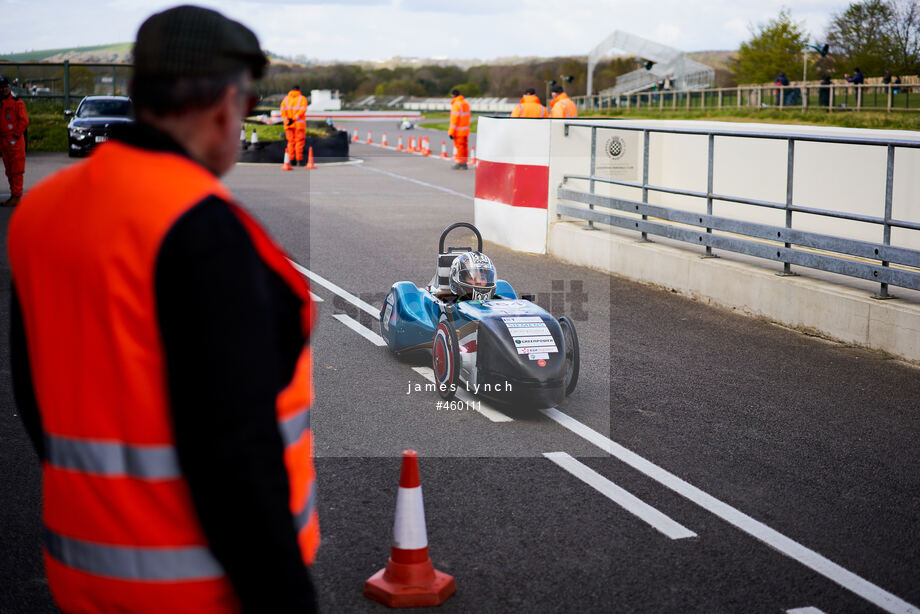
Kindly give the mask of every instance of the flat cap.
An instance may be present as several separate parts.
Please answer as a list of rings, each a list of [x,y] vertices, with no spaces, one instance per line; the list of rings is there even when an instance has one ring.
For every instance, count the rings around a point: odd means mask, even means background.
[[[9,86],[11,85],[9,80],[5,77],[0,76],[0,87],[5,86]]]
[[[139,27],[133,52],[136,75],[167,78],[210,76],[221,75],[249,69],[255,79],[261,77],[268,62],[267,58],[260,48],[258,38],[249,28],[215,11],[197,6],[183,5],[152,15]]]

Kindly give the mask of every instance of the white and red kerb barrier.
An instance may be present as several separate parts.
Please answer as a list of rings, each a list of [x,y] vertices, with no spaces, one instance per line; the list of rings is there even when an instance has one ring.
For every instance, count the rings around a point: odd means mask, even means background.
[[[543,254],[546,250],[548,218],[550,121],[542,120],[480,117],[477,135],[478,163],[475,180],[474,223],[483,234],[483,238],[519,251]]]

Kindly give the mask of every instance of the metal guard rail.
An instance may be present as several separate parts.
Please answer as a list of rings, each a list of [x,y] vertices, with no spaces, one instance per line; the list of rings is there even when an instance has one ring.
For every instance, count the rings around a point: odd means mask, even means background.
[[[555,213],[589,221],[590,226],[600,223],[642,233],[643,238],[650,234],[706,247],[707,256],[716,248],[784,263],[784,274],[792,274],[789,267],[793,264],[881,283],[878,298],[889,298],[888,284],[920,291],[920,251],[890,245],[891,227],[920,231],[920,223],[891,219],[894,158],[894,147],[920,149],[920,142],[912,141],[807,135],[602,125],[567,122],[563,128],[567,137],[570,127],[591,128],[591,175],[566,174],[557,190],[557,199],[587,204],[589,209],[558,203]],[[795,141],[839,143],[887,147],[885,217],[881,218],[792,205]],[[713,193],[714,137],[720,137],[755,138],[787,141],[787,198],[785,204]],[[648,184],[649,133],[708,136],[707,193],[652,185]],[[595,176],[597,128],[612,130],[642,131],[644,138],[643,179],[641,183]],[[805,213],[880,225],[884,225],[884,243],[856,240],[790,228],[792,212]],[[786,227],[749,222],[712,215],[713,200],[786,210]],[[681,195],[707,199],[707,214],[648,204],[648,191]],[[639,201],[596,194],[593,187],[598,182],[642,190],[643,200]],[[585,192],[565,187],[569,180],[589,182],[590,192]],[[828,254],[794,249],[791,245],[874,261],[864,262]],[[776,245],[730,236],[713,234],[714,230],[782,244]],[[595,210],[596,206],[642,216],[628,217]],[[685,228],[649,221],[649,217],[699,228]],[[916,269],[891,268],[891,263]]]

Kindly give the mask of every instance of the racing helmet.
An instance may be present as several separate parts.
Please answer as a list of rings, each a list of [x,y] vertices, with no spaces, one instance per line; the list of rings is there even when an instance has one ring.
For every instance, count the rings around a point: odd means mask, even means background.
[[[449,283],[450,289],[461,300],[483,300],[490,299],[494,295],[496,284],[496,274],[494,266],[488,256],[480,252],[473,251],[460,254],[453,262],[450,270]]]

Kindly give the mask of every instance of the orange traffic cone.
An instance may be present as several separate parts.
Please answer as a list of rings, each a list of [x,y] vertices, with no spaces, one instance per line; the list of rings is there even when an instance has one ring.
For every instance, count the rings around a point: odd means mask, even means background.
[[[288,171],[293,170],[292,166],[290,163],[290,159],[289,155],[286,150],[284,156],[283,164],[281,168],[282,171]]]
[[[421,152],[423,156],[430,156],[431,153],[430,148],[430,141],[428,137],[424,137]]]
[[[446,141],[442,140],[441,153],[440,158],[447,159],[448,157],[447,153],[446,152]]]
[[[388,147],[387,136],[385,132],[384,132],[382,136],[381,146],[384,147]]]
[[[308,157],[307,161],[306,170],[316,169],[316,166],[314,162],[313,148],[314,147],[310,146],[308,152]]]
[[[363,592],[365,596],[391,607],[437,606],[444,602],[456,589],[455,581],[452,576],[435,569],[429,556],[417,451],[405,450],[403,456],[394,523],[394,533],[390,556],[386,566],[367,580]]]
[[[410,153],[412,153],[416,152],[415,141],[414,137],[409,137],[408,143],[409,143],[408,147],[406,151]]]
[[[403,139],[402,135],[399,135],[398,140],[398,144],[396,148],[396,151],[404,151],[403,140]]]
[[[359,141],[358,132],[356,128],[355,127],[353,134],[352,142],[357,142]]]
[[[366,144],[372,144],[373,142],[372,136],[372,132],[368,130],[368,134]]]

